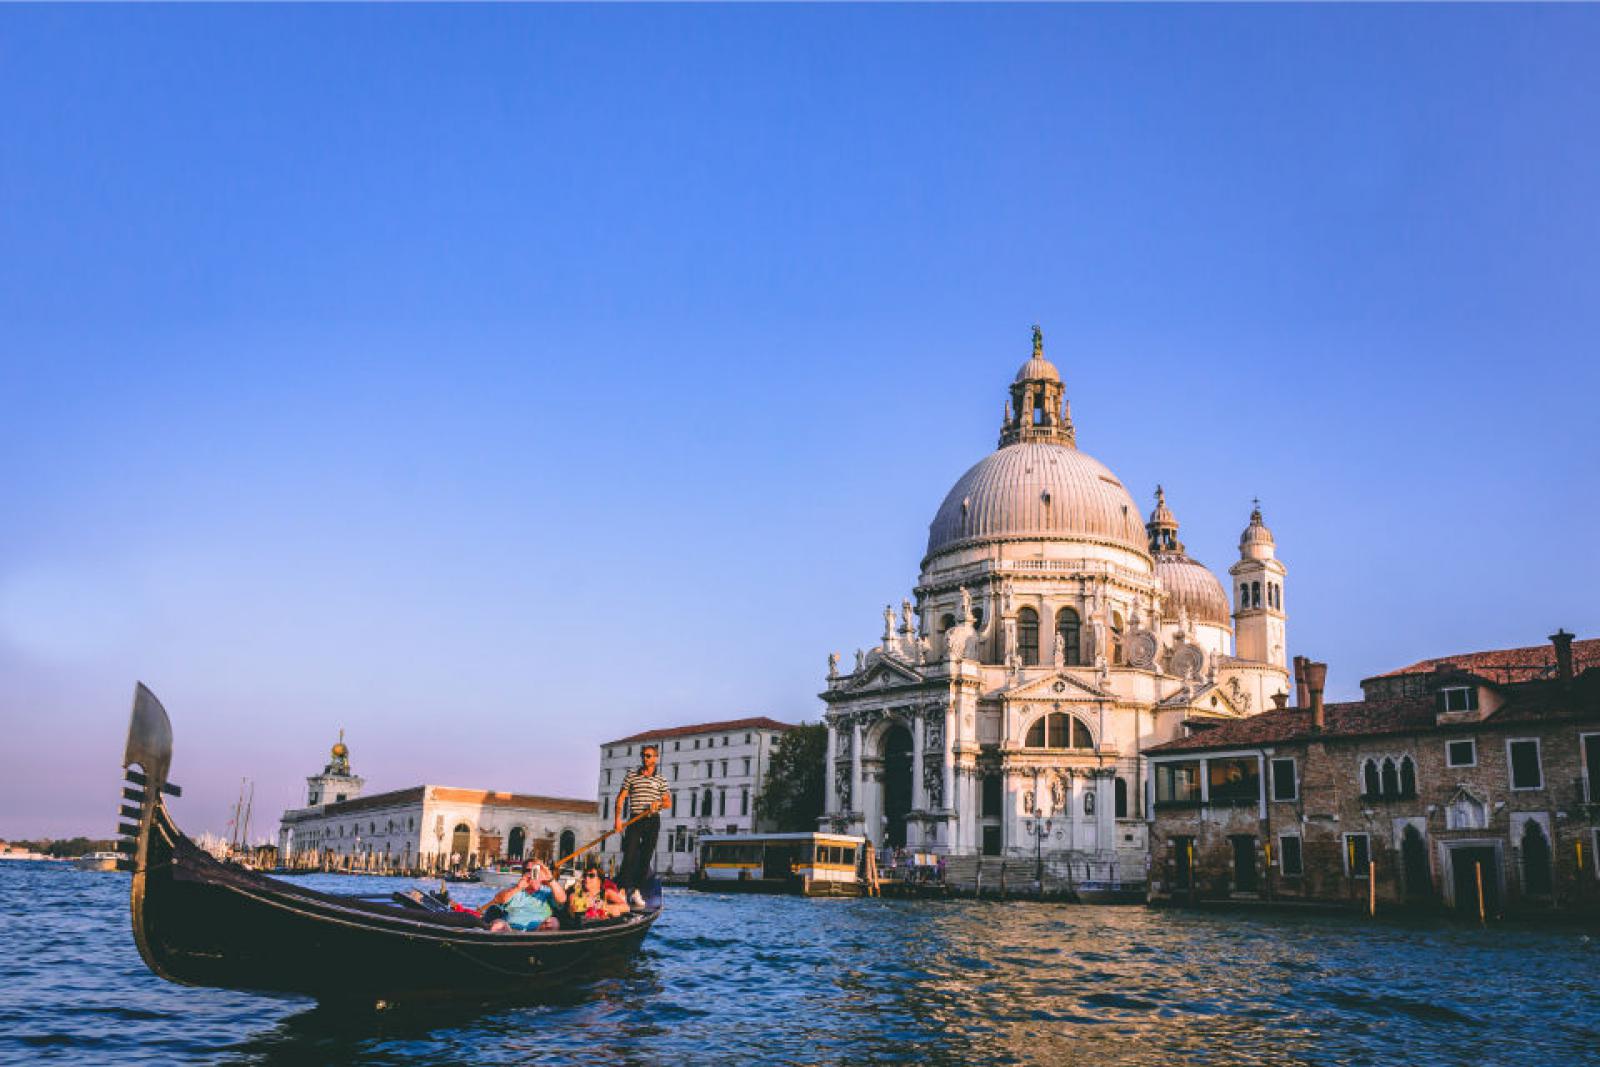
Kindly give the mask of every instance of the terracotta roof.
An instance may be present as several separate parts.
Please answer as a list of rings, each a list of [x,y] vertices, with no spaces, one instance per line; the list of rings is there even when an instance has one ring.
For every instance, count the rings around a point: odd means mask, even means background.
[[[1421,660],[1408,666],[1373,676],[1379,678],[1432,673],[1442,665],[1449,664],[1461,670],[1479,675],[1489,680],[1503,683],[1524,681],[1553,676],[1555,671],[1555,655],[1553,646],[1548,643],[1529,647],[1465,653]],[[1600,638],[1572,641],[1573,673],[1581,673],[1589,667],[1600,666]]]
[[[764,716],[737,719],[645,731],[602,743],[607,745],[646,741],[654,741],[708,733],[760,729],[786,731],[793,728],[793,724],[784,723]]]
[[[1424,696],[1325,704],[1325,723],[1322,731],[1313,733],[1310,708],[1273,709],[1244,719],[1223,721],[1207,720],[1207,727],[1192,735],[1146,749],[1147,754],[1159,755],[1177,752],[1239,748],[1321,739],[1430,732],[1436,730],[1437,703],[1431,694]],[[1503,725],[1564,717],[1600,718],[1600,671],[1590,671],[1569,693],[1553,682],[1526,683],[1502,690],[1507,701],[1485,720],[1461,725],[1471,729],[1490,729]]]

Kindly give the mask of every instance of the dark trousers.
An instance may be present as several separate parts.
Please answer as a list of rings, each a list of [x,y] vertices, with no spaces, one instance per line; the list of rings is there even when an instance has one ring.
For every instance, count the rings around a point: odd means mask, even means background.
[[[626,893],[636,889],[642,890],[649,875],[660,829],[660,816],[652,816],[633,823],[624,830],[622,844],[622,860],[618,878],[618,884]]]

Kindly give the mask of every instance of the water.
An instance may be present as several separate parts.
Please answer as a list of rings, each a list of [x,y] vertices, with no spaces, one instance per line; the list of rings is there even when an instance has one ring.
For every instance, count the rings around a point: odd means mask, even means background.
[[[571,989],[558,1003],[516,1007],[441,1007],[374,1012],[321,1010],[311,1001],[171,986],[148,973],[128,932],[127,875],[81,872],[64,865],[0,862],[0,1062],[297,1064],[899,1062],[934,1064],[1308,1063],[1513,1064],[1596,1062],[1600,1056],[1600,942],[1573,932],[1400,926],[1343,919],[1241,919],[1143,910],[1012,903],[931,903],[707,895],[669,891],[666,914],[625,976]],[[335,891],[386,889],[409,883],[397,879],[321,877],[307,881]]]

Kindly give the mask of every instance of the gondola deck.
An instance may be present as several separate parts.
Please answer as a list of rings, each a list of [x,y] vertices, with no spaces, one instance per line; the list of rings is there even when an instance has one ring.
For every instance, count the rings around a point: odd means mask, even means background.
[[[571,929],[519,933],[491,932],[469,915],[424,912],[376,901],[319,892],[215,860],[183,835],[171,818],[161,794],[178,792],[165,781],[171,753],[171,727],[159,702],[143,685],[137,688],[125,762],[129,778],[123,814],[139,822],[124,824],[124,867],[132,871],[131,906],[133,933],[142,958],[155,974],[180,984],[313,996],[323,1000],[396,1001],[444,997],[517,998],[602,973],[607,966],[632,957],[660,913],[659,907],[617,919]]]

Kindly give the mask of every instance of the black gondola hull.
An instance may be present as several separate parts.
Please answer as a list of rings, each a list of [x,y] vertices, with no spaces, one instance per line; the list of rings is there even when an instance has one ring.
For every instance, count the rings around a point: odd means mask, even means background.
[[[324,893],[215,860],[177,830],[161,797],[170,751],[170,731],[161,736],[167,717],[151,693],[139,687],[127,761],[146,770],[130,774],[129,798],[142,805],[137,835],[125,843],[126,865],[133,873],[130,902],[133,933],[142,958],[155,974],[181,984],[316,997],[321,1000],[388,1002],[438,998],[527,998],[606,974],[633,956],[659,914],[658,908],[571,929],[528,932],[490,932],[473,916],[433,913],[357,898]]]

